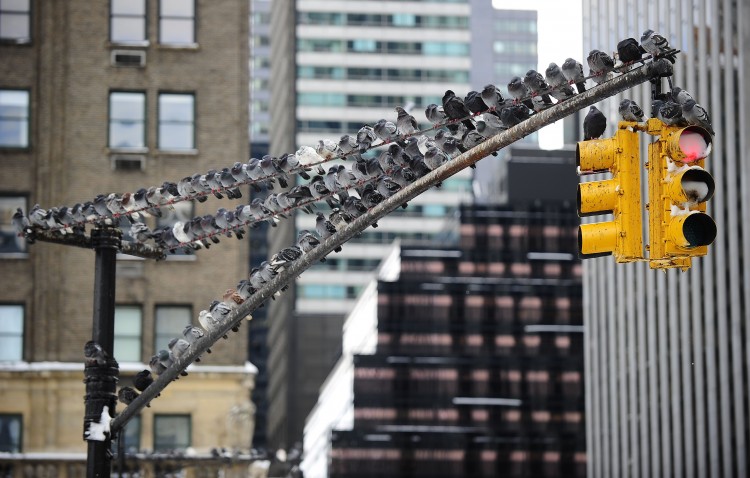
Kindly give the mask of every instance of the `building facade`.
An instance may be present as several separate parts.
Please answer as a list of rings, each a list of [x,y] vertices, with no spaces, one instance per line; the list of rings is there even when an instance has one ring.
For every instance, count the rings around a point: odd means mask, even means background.
[[[743,1],[695,0],[680,2],[583,0],[584,56],[591,48],[614,50],[618,41],[627,37],[636,37],[649,28],[661,33],[680,53],[676,58],[674,84],[685,89],[709,112],[716,134],[706,168],[714,177],[717,191],[707,207],[718,228],[718,235],[707,256],[693,261],[690,271],[652,271],[644,264],[615,265],[610,257],[584,261],[584,317],[585,323],[587,431],[589,476],[683,476],[714,477],[747,476],[750,435],[748,353],[750,246],[748,201],[750,172],[747,162],[750,103],[746,86],[750,73],[748,54],[750,10]],[[611,124],[615,124],[618,103],[624,95],[636,100],[647,111],[651,101],[648,84],[607,100],[602,106]]]
[[[239,1],[83,1],[52,2],[32,1],[0,2],[0,194],[3,242],[0,248],[0,381],[4,390],[0,397],[0,455],[4,468],[41,456],[76,463],[85,461],[86,445],[82,438],[83,402],[83,346],[92,336],[94,251],[43,243],[28,245],[16,237],[9,219],[18,206],[27,212],[35,202],[46,208],[91,200],[99,193],[134,191],[228,164],[228,158],[245,159],[248,154],[248,5]],[[198,312],[247,274],[247,244],[239,241],[223,241],[221,245],[193,256],[175,256],[159,263],[118,257],[114,356],[120,364],[120,386],[130,385],[133,374],[148,367],[149,358],[189,323],[197,323]],[[158,399],[127,425],[126,445],[132,450],[194,449],[199,455],[215,447],[249,449],[253,423],[251,394],[255,369],[247,360],[247,339],[239,334],[216,346],[212,354],[190,369],[190,375],[169,386]],[[213,213],[219,206],[213,201],[199,204],[182,203],[159,221]],[[80,467],[69,476],[82,476]]]
[[[275,156],[286,152],[291,138],[295,146],[314,146],[322,139],[338,140],[342,134],[354,134],[365,124],[371,124],[381,118],[395,119],[395,105],[410,109],[418,121],[425,123],[423,111],[430,102],[439,104],[447,88],[463,95],[490,82],[506,84],[512,75],[521,75],[536,65],[536,12],[504,12],[493,9],[490,2],[480,0],[371,1],[274,0],[272,8],[272,77],[282,80],[272,82],[271,127],[271,151]],[[300,438],[305,417],[316,400],[318,388],[341,353],[341,329],[343,322],[395,239],[417,243],[445,240],[455,234],[457,205],[472,198],[472,172],[465,171],[444,182],[441,188],[428,191],[411,201],[407,209],[396,211],[380,221],[378,229],[369,229],[347,243],[343,250],[299,277],[293,313],[287,304],[273,304],[269,335],[281,349],[269,353],[269,400],[274,411],[269,411],[269,438],[277,447]],[[314,229],[313,216],[297,215],[295,229]],[[295,370],[305,369],[304,377],[292,377]],[[292,69],[293,76],[280,76],[275,73]],[[288,234],[279,230],[272,233],[274,238]],[[516,33],[509,32],[509,25],[515,25]]]
[[[321,388],[320,396],[305,425],[305,476],[583,476],[585,472],[585,429],[583,379],[581,264],[575,256],[578,219],[572,205],[576,180],[570,153],[549,152],[528,148],[512,148],[504,185],[515,185],[504,195],[512,205],[463,205],[460,210],[460,239],[455,245],[403,246],[398,263],[389,258],[380,268],[380,281],[366,288],[344,326],[344,353]],[[534,184],[555,179],[557,186],[534,197],[528,193]]]

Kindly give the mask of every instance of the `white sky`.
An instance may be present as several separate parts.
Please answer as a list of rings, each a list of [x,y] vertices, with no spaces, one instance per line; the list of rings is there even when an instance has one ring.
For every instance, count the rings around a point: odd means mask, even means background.
[[[536,10],[538,14],[538,70],[543,74],[549,63],[554,61],[560,66],[566,58],[571,57],[579,61],[583,61],[582,42],[582,0],[492,0],[493,6],[498,9],[517,10]],[[540,147],[544,149],[557,149],[563,146],[563,138],[562,121],[543,128],[539,133]],[[509,79],[496,79],[498,84],[509,81]]]

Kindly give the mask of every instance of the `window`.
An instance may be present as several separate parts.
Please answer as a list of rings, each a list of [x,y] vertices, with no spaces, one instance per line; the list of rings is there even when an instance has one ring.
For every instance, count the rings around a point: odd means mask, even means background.
[[[154,348],[154,353],[159,350],[166,349],[170,340],[176,337],[180,337],[185,326],[192,323],[192,310],[191,306],[162,306],[156,306],[155,321]]]
[[[29,43],[31,39],[30,28],[30,0],[0,0],[0,40],[18,43]]]
[[[140,450],[141,424],[141,416],[133,416],[127,423],[123,429],[123,433],[120,435],[123,439],[123,447],[126,453],[132,453]]]
[[[22,451],[22,434],[23,426],[22,415],[18,414],[0,414],[0,452],[18,453]]]
[[[185,449],[191,445],[191,419],[190,415],[178,415],[154,414],[154,450],[170,450]]]
[[[159,93],[159,106],[158,148],[165,150],[190,150],[195,148],[194,133],[194,95],[188,94]]]
[[[29,146],[29,92],[22,90],[0,90],[0,147],[9,147],[24,148]]]
[[[0,362],[21,361],[23,357],[24,309],[24,305],[0,305]]]
[[[159,19],[159,42],[163,44],[184,45],[190,45],[196,43],[195,36],[195,0],[161,0],[160,4]]]
[[[118,43],[143,43],[147,41],[146,20],[146,0],[111,0],[110,5],[110,41]]]
[[[22,237],[18,237],[15,227],[12,224],[12,217],[18,207],[24,211],[28,211],[26,198],[21,196],[4,196],[0,195],[0,257],[11,254],[26,253],[26,240]]]
[[[145,92],[110,92],[109,105],[109,148],[145,148],[146,144],[145,121]]]
[[[114,344],[114,355],[116,360],[120,362],[138,362],[142,360],[141,346],[142,328],[142,310],[140,306],[134,306],[116,306],[115,311]]]

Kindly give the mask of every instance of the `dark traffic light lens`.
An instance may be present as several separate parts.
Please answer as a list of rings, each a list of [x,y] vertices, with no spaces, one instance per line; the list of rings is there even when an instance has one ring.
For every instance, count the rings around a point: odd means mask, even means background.
[[[683,222],[683,234],[688,243],[688,247],[697,247],[710,245],[716,237],[717,233],[717,228],[713,219],[709,216],[705,214],[692,214]]]

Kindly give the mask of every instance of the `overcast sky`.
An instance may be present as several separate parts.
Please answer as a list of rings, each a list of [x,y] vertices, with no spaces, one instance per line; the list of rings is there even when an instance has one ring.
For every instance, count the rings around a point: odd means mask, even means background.
[[[581,0],[492,0],[494,8],[501,9],[524,10],[536,10],[538,14],[538,56],[539,62],[538,69],[542,74],[551,61],[561,65],[568,56],[582,62],[582,11]],[[539,131],[540,146],[544,149],[557,149],[563,145],[562,122],[558,122]],[[496,80],[501,84],[510,80],[509,78]]]

